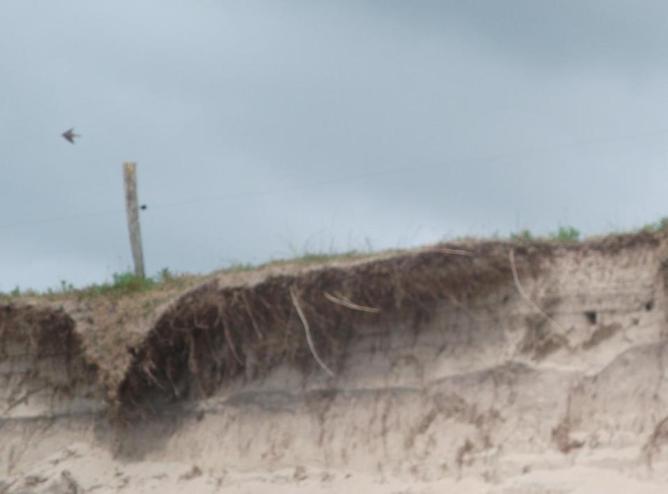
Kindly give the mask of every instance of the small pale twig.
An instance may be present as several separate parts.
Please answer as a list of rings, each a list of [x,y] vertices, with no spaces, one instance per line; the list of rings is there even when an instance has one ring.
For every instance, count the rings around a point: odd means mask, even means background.
[[[377,308],[359,305],[354,303],[348,299],[340,295],[336,296],[324,291],[324,296],[331,302],[345,307],[349,309],[354,310],[371,313],[379,313],[380,309]]]
[[[566,330],[552,318],[536,303],[530,298],[521,285],[515,262],[514,250],[512,248],[509,253],[509,257],[513,278],[517,291],[528,304],[538,311],[541,315],[563,333],[566,333]]]
[[[326,373],[332,377],[336,376],[326,365],[321,359],[318,354],[313,343],[308,322],[307,321],[300,305],[295,291],[293,287],[290,288],[290,293],[293,304],[302,323],[306,334],[307,343],[312,354],[315,360]]]

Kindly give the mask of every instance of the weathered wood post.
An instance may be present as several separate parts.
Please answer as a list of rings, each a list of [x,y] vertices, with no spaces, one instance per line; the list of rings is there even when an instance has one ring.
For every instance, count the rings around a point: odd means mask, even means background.
[[[124,170],[124,181],[127,217],[131,248],[136,276],[144,278],[145,274],[142,244],[139,217],[138,201],[137,196],[136,167],[136,162],[124,162],[123,168]]]

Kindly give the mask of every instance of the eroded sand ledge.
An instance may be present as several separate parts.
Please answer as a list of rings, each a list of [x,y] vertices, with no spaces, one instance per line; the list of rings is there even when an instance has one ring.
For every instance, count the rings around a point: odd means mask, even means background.
[[[613,237],[577,244],[480,242],[438,246],[348,263],[246,275],[232,280],[224,274],[178,297],[151,316],[136,339],[114,342],[126,346],[123,357],[108,363],[89,351],[93,330],[76,312],[38,306],[6,305],[0,308],[0,492],[118,491],[269,492],[333,492],[353,488],[367,492],[439,492],[449,487],[460,492],[536,493],[549,492],[661,492],[668,477],[668,394],[664,362],[668,363],[665,280],[666,238],[648,233]],[[291,296],[292,290],[303,310],[315,349],[336,376],[332,378],[316,363]],[[513,251],[519,284],[514,280],[509,251]]]

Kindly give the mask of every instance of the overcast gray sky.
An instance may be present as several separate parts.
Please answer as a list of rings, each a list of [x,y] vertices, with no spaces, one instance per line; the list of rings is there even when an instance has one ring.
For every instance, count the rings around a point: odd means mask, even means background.
[[[542,234],[570,224],[587,234],[637,227],[668,214],[668,2],[643,0],[393,1],[117,0],[113,2],[2,0],[0,20],[0,292],[19,286],[45,289],[65,280],[78,285],[105,280],[131,266],[122,191],[122,161],[138,161],[140,200],[150,208],[141,214],[145,255],[150,274],[166,266],[175,271],[206,272],[237,262],[255,263],[304,252],[409,246],[465,235],[506,234],[526,228]],[[59,134],[73,125],[83,138],[71,146]]]

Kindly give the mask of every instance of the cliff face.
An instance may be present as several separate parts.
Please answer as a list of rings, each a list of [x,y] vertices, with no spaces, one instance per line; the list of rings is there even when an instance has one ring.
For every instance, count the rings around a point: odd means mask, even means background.
[[[75,330],[75,323],[66,313],[39,307],[6,305],[0,309],[0,378],[2,382],[0,389],[0,406],[3,420],[68,417],[99,412],[105,406],[96,390],[96,367],[85,361],[80,337]]]
[[[449,482],[476,481],[483,492],[528,492],[530,483],[547,486],[530,492],[588,492],[567,480],[593,471],[657,481],[668,480],[668,390],[663,361],[668,358],[665,281],[666,242],[663,237],[645,234],[615,237],[575,245],[484,243],[439,246],[346,265],[317,267],[295,273],[283,272],[232,283],[220,277],[172,301],[128,350],[131,357],[113,394],[85,349],[86,335],[77,333],[77,321],[66,313],[31,307],[4,307],[0,321],[2,374],[0,463],[7,485],[23,485],[30,472],[40,471],[45,485],[71,485],[51,467],[38,466],[71,443],[95,449],[99,462],[129,465],[197,465],[197,471],[165,476],[165,482],[210,481],[211,490],[228,484],[221,472],[293,472],[286,481],[295,489],[302,483],[307,492],[325,486],[339,472],[351,472],[381,481],[408,479],[425,492]],[[308,485],[306,471],[317,469],[319,481]],[[547,473],[564,472],[564,479],[546,480]],[[114,479],[97,480],[112,490]],[[77,481],[85,487],[85,474]]]

